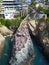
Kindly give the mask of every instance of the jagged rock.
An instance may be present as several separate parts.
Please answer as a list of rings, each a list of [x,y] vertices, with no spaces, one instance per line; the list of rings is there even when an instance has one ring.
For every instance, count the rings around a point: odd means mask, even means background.
[[[1,54],[3,50],[5,43],[5,39],[0,33],[0,57],[1,55]]]
[[[4,36],[12,34],[13,32],[6,27],[7,26],[0,25],[0,33]]]
[[[44,21],[39,21],[38,26],[38,34],[40,38],[40,39],[42,42],[42,43],[46,44],[44,43],[49,43],[48,41],[49,39],[49,32],[47,23]]]
[[[32,19],[32,23],[30,21],[31,25],[29,26],[29,28],[34,36],[37,37],[37,40],[41,41],[39,42],[39,45],[41,45],[43,49],[42,50],[43,52],[45,52],[45,55],[47,55],[49,57],[49,50],[48,49],[49,49],[49,23],[46,22],[46,20],[42,18],[42,19],[40,19],[37,24],[35,23],[35,24],[33,24],[34,23]],[[36,35],[33,34],[34,32]],[[35,25],[35,28],[34,25]],[[35,32],[35,31],[37,31]],[[36,21],[35,21],[36,22]],[[32,27],[32,28],[31,28]],[[46,54],[47,53],[47,54]]]
[[[11,40],[11,43],[13,43],[12,55],[11,59],[9,63],[12,65],[29,65],[29,64],[33,58],[34,56],[34,51],[33,44],[30,37],[27,25],[23,22],[20,26],[15,34]]]
[[[31,30],[33,35],[36,36],[38,31],[37,30],[36,28],[38,23],[36,20],[30,20],[32,21],[28,22],[28,26],[30,30]]]

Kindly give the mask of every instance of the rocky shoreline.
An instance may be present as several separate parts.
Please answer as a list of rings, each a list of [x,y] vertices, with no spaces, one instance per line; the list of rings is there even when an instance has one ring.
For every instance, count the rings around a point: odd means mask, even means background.
[[[29,32],[26,20],[27,19],[23,20],[21,24],[20,25],[20,26],[16,32],[13,36],[11,40],[12,45],[13,43],[12,50],[12,55],[9,63],[11,64],[9,65],[29,65],[32,60],[34,57],[34,50],[33,45]]]
[[[49,60],[49,49],[48,51],[49,47],[49,34],[48,23],[46,23],[44,19],[42,22],[42,18],[41,20],[37,22],[36,20],[35,20],[29,21],[28,26],[31,33],[36,39],[38,43],[40,49]],[[35,24],[33,24],[34,22],[35,21]]]
[[[0,24],[0,57],[1,57],[5,44],[5,39],[7,36],[11,36],[13,32],[10,30],[5,26]]]

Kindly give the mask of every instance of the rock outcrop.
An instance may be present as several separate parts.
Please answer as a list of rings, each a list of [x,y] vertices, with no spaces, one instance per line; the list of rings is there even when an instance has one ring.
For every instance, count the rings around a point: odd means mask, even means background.
[[[7,26],[1,25],[0,26],[0,33],[4,36],[6,36],[12,34],[13,32],[6,27]]]
[[[49,50],[48,50],[49,49],[49,23],[46,22],[46,20],[43,18],[39,20],[38,20],[38,22],[34,20],[30,21],[28,24],[29,28],[34,36],[37,38],[37,40],[39,40],[41,42],[38,44],[41,45],[43,49],[42,50],[43,50],[43,52],[45,52],[45,55],[47,55],[49,57]],[[35,22],[35,23],[34,22]],[[34,23],[34,24],[33,24]]]
[[[34,36],[36,36],[38,31],[37,30],[36,28],[38,23],[36,20],[30,20],[30,22],[28,22],[28,26]]]
[[[0,57],[1,55],[5,45],[5,37],[3,36],[7,36],[13,33],[13,32],[9,30],[6,26],[0,24]]]
[[[12,65],[29,65],[29,64],[33,58],[34,56],[34,51],[33,44],[30,37],[27,25],[25,19],[21,24],[17,31],[13,36],[12,40],[11,38],[11,43],[13,44],[12,51],[12,55],[11,59],[9,63]]]
[[[0,33],[0,56],[1,56],[5,43],[5,39]]]

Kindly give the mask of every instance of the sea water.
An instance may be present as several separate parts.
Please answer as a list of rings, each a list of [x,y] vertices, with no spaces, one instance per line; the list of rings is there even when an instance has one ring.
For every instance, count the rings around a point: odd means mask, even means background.
[[[37,43],[35,39],[35,38],[32,37],[33,45],[34,45],[34,49],[35,57],[31,64],[32,65],[49,65],[49,64],[44,55],[42,54],[37,45]],[[10,38],[8,37],[7,36],[5,45],[2,56],[0,60],[0,65],[9,65],[8,63],[9,55],[11,54],[9,54],[11,46],[10,48],[10,46],[11,42],[10,44]]]
[[[34,49],[35,57],[31,64],[32,65],[49,65],[49,63],[44,55],[40,50],[37,42],[33,36],[32,38]]]

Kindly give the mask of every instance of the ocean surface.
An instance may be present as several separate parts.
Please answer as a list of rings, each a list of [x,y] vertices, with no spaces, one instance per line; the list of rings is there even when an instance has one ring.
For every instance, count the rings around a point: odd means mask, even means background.
[[[31,65],[49,65],[49,64],[45,57],[41,52],[39,49],[39,46],[38,48],[36,40],[32,37],[33,44],[34,48],[35,57],[33,61],[32,60]],[[11,49],[10,44],[11,44],[10,41],[10,37],[7,37],[6,40],[5,46],[0,60],[0,65],[10,65],[8,63],[9,59],[8,61],[9,57],[9,56],[10,54],[9,55],[10,51],[10,47]]]
[[[32,65],[49,65],[49,63],[44,55],[39,48],[38,44],[34,37],[32,37],[33,44],[34,48],[35,57],[31,64]]]
[[[8,60],[9,62],[8,58],[9,59],[10,47],[10,37],[8,37],[5,39],[6,43],[5,41],[5,46],[0,60],[0,65],[8,65]]]

